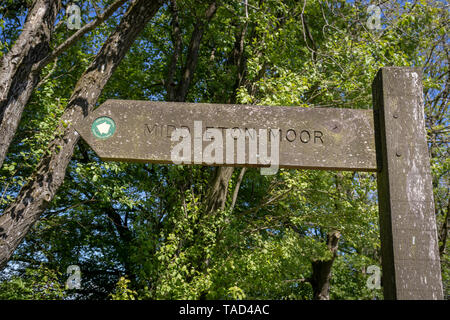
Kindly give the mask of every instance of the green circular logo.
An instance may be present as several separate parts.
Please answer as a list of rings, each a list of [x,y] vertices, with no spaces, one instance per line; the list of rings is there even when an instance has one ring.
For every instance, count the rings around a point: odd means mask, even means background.
[[[116,130],[116,125],[113,119],[112,119],[108,117],[98,117],[92,124],[91,129],[92,133],[96,138],[101,139],[105,139],[109,138],[113,135]]]

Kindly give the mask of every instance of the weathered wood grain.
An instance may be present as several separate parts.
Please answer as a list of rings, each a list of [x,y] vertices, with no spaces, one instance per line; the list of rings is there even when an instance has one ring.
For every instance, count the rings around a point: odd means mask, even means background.
[[[443,299],[443,294],[433,197],[432,182],[426,137],[421,79],[422,75],[420,69],[412,68],[389,67],[380,69],[373,83],[374,108],[376,131],[377,162],[380,169],[378,176],[378,185],[384,295],[385,299]]]

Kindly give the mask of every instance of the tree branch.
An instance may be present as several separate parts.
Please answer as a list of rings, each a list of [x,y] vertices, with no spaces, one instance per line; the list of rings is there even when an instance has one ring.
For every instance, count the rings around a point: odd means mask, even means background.
[[[179,85],[177,89],[176,100],[182,102],[186,100],[187,92],[193,78],[194,72],[196,68],[198,60],[200,45],[204,33],[205,27],[205,23],[209,22],[214,15],[216,11],[218,6],[216,1],[212,1],[205,13],[204,18],[206,20],[200,19],[195,23],[193,32],[191,37],[187,55],[187,58]]]
[[[446,245],[448,234],[448,225],[450,206],[450,200],[449,198],[447,205],[447,211],[444,218],[444,222],[441,228],[439,236],[440,239],[439,239],[442,243],[439,248],[439,252],[441,257],[445,252]]]
[[[240,172],[239,176],[237,180],[235,188],[233,193],[231,206],[230,207],[230,211],[234,211],[233,210],[235,206],[238,194],[240,187],[242,181],[246,171],[246,167],[243,167]]]
[[[118,8],[124,4],[128,0],[116,0],[116,1],[107,8],[106,8],[104,12],[98,16],[96,19],[85,25],[77,31],[65,41],[56,48],[45,58],[35,67],[35,70],[40,70],[76,42],[84,35],[95,28],[109,18]]]
[[[129,7],[115,31],[109,36],[93,61],[78,81],[64,113],[61,118],[61,123],[57,130],[58,134],[48,147],[49,152],[43,156],[29,182],[21,190],[17,196],[15,201],[8,206],[0,217],[0,268],[4,267],[14,251],[26,235],[31,226],[38,220],[52,199],[63,182],[67,167],[72,157],[76,145],[80,137],[72,125],[64,125],[64,123],[75,123],[81,120],[92,111],[102,91],[112,74],[124,57],[139,34],[145,27],[147,23],[156,13],[164,1],[160,0],[135,0]]]
[[[176,73],[178,61],[180,56],[181,56],[182,42],[181,30],[179,24],[178,10],[176,0],[172,0],[169,7],[172,15],[172,42],[174,47],[173,52],[168,69],[167,78],[166,76],[165,86],[167,93],[167,101],[175,101],[175,90],[176,86],[174,82],[174,78]]]

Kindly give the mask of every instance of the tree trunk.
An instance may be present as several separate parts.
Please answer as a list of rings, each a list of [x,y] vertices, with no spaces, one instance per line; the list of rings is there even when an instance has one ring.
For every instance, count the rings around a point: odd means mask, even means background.
[[[312,275],[309,281],[311,283],[313,290],[313,295],[314,299],[319,300],[329,300],[329,295],[331,275],[331,271],[333,263],[337,255],[338,248],[338,244],[340,237],[340,233],[337,231],[332,231],[327,236],[327,244],[328,248],[332,254],[332,258],[324,261],[318,260],[312,262]]]
[[[215,175],[213,179],[208,193],[205,200],[205,215],[213,214],[216,210],[222,210],[225,208],[228,191],[229,182],[231,179],[234,171],[234,167],[215,167]]]
[[[169,101],[175,100],[179,102],[183,102],[186,101],[187,94],[193,78],[197,65],[201,41],[206,27],[215,14],[217,7],[216,1],[212,1],[208,7],[204,15],[204,18],[199,18],[195,23],[187,52],[186,60],[178,86],[175,88],[172,80],[178,59],[179,55],[181,40],[181,36],[179,28],[176,1],[172,1],[172,11],[174,28],[173,29],[173,36],[176,42],[174,44],[174,52],[168,74],[168,80],[166,84],[166,88],[168,92],[168,97]]]
[[[36,0],[30,9],[21,34],[10,51],[3,58],[0,62],[0,167],[2,166],[10,144],[18,127],[24,109],[30,98],[33,91],[39,84],[39,80],[42,69],[83,36],[109,18],[127,0],[117,0],[108,7],[94,20],[85,25],[52,51],[50,47],[50,42],[53,32],[55,20],[61,6],[61,0]]]
[[[61,120],[61,124],[58,129],[59,134],[49,147],[49,151],[41,160],[29,183],[23,187],[15,201],[7,207],[0,218],[0,268],[4,267],[14,251],[28,232],[29,228],[36,222],[54,196],[64,179],[66,169],[73,154],[74,148],[80,137],[71,124],[80,121],[92,111],[103,89],[113,72],[146,24],[156,13],[164,1],[160,0],[137,0],[132,3],[124,15],[120,24],[114,32],[106,41],[94,60],[78,81]]]
[[[61,0],[35,0],[29,11],[22,32],[14,44],[9,52],[4,55],[0,62],[0,168],[2,167],[7,151],[19,124],[24,107],[27,103],[35,86],[36,86],[39,80],[39,70],[35,70],[36,65],[46,57],[50,52],[50,42],[56,17],[61,7]]]
[[[174,86],[174,76],[176,72],[177,63],[180,57],[181,47],[181,31],[179,27],[177,3],[173,0],[170,5],[171,14],[172,14],[173,33],[172,37],[174,42],[174,51],[168,69],[168,75],[166,79],[166,85],[168,101],[174,101],[182,102],[186,101],[187,93],[193,79],[197,65],[201,41],[208,23],[209,23],[215,14],[217,7],[216,1],[212,1],[205,12],[203,18],[199,18],[196,22],[191,36],[189,46],[187,50],[186,61],[182,71],[178,86]],[[216,167],[215,171],[215,175],[211,183],[211,188],[206,198],[205,205],[205,213],[210,214],[219,209],[224,209],[228,190],[228,185],[233,173],[234,168],[230,167]]]

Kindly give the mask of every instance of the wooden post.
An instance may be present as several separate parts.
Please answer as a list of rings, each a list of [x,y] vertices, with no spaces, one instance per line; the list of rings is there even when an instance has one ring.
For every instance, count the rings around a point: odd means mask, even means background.
[[[443,294],[438,243],[429,155],[426,137],[422,86],[421,82],[422,72],[419,68],[399,67],[389,67],[380,69],[373,83],[373,98],[378,177],[379,215],[382,251],[382,266],[383,276],[382,281],[385,299],[443,299]]]

